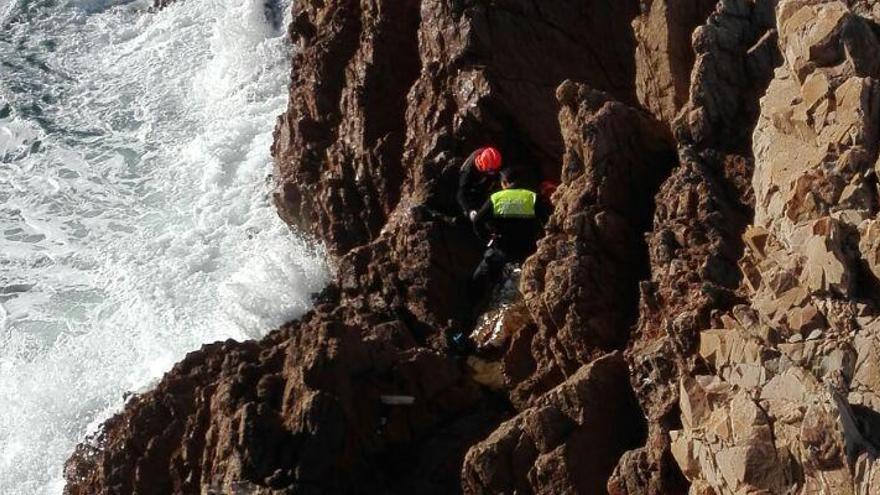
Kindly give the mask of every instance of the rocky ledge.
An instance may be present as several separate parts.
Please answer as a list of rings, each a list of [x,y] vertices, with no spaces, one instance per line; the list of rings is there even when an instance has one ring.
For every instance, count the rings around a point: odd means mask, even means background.
[[[66,465],[67,493],[610,493],[614,494],[877,493],[880,482],[880,233],[877,177],[880,130],[880,4],[872,0],[581,0],[472,2],[457,0],[297,0],[289,32],[295,44],[289,105],[275,133],[276,203],[283,219],[323,241],[334,256],[337,276],[307,315],[257,341],[215,343],[187,356],[151,391],[135,397],[94,436],[79,446]],[[553,213],[537,251],[522,267],[518,299],[493,315],[506,338],[496,361],[477,365],[450,352],[445,335],[466,329],[471,304],[462,291],[482,249],[453,202],[459,164],[470,150],[487,142],[500,146],[507,161],[529,168],[533,180],[559,179]]]

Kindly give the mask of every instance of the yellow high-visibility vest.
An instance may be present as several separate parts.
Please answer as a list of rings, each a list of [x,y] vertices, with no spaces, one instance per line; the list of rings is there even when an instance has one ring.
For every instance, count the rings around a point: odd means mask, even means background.
[[[490,199],[493,205],[493,214],[495,218],[535,218],[535,206],[537,197],[535,193],[529,190],[523,189],[507,189],[492,194]]]

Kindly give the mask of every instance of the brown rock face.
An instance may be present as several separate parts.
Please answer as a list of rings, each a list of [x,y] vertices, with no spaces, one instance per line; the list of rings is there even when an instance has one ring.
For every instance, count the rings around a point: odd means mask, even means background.
[[[735,0],[719,2],[716,10],[704,24],[693,33],[693,47],[696,59],[691,75],[690,99],[674,123],[674,131],[680,144],[749,154],[749,139],[758,111],[756,103],[763,93],[772,70],[779,62],[773,10],[777,0]]]
[[[716,0],[651,0],[641,2],[641,15],[632,23],[637,41],[636,58],[637,77],[636,81],[638,98],[642,105],[661,121],[670,126],[680,110],[687,102],[689,98],[691,71],[695,58],[691,40],[693,30],[704,23],[716,6]]]
[[[574,373],[564,382],[538,399],[531,407],[503,424],[484,441],[471,448],[466,457],[462,480],[465,493],[601,493],[617,458],[624,450],[638,444],[642,439],[644,426],[635,399],[628,385],[627,368],[621,354],[615,353],[598,358]]]
[[[276,159],[279,188],[275,199],[282,217],[290,223],[313,231],[338,254],[375,238],[399,199],[404,173],[401,156],[406,135],[406,92],[420,73],[421,63],[417,48],[420,2],[413,0],[390,0],[375,2],[344,1],[327,2],[295,2],[294,21],[289,28],[296,47],[292,63],[292,83],[288,111],[279,118],[272,152]]]
[[[743,248],[740,236],[751,219],[754,198],[750,186],[753,167],[749,136],[759,113],[758,99],[769,83],[779,58],[775,43],[773,1],[736,1],[719,3],[707,22],[693,32],[693,47],[696,57],[691,75],[690,98],[673,123],[675,136],[679,140],[680,164],[662,186],[656,198],[653,230],[647,235],[652,278],[642,284],[640,319],[627,350],[633,386],[650,424],[646,447],[625,454],[610,482],[609,491],[616,493],[686,493],[688,484],[670,456],[669,429],[678,426],[679,380],[697,372],[703,366],[695,356],[701,329],[711,327],[714,313],[728,309],[743,299],[739,289],[741,275],[736,265]]]
[[[273,152],[276,158],[278,190],[275,201],[283,218],[325,240],[336,254],[376,238],[401,196],[401,186],[406,180],[411,193],[435,194],[447,188],[426,191],[424,186],[455,156],[488,142],[500,144],[509,163],[517,162],[535,171],[535,176],[557,177],[562,144],[556,121],[555,87],[566,78],[587,82],[626,101],[634,101],[633,37],[628,25],[637,12],[636,1],[567,1],[537,3],[523,0],[507,0],[491,6],[437,0],[369,2],[335,0],[330,2],[297,2],[291,32],[299,49],[294,56],[289,110],[279,120]]]
[[[521,287],[527,304],[539,328],[532,342],[532,355],[537,362],[537,374],[518,386],[513,400],[520,402],[545,391],[548,383],[555,385],[553,377],[568,376],[597,355],[624,347],[638,308],[638,282],[650,273],[642,234],[649,228],[653,197],[663,179],[667,176],[675,158],[662,127],[643,113],[585,86],[567,82],[557,92],[561,106],[560,123],[566,147],[563,163],[562,183],[554,196],[555,210],[536,253],[524,265]]]
[[[239,489],[255,493],[314,493],[393,490],[438,493],[458,487],[449,471],[464,453],[461,447],[479,439],[493,423],[480,411],[481,393],[453,362],[431,351],[418,349],[407,327],[397,320],[374,325],[372,338],[364,339],[359,329],[345,326],[338,317],[318,311],[303,321],[276,332],[262,342],[213,344],[193,353],[171,371],[157,389],[131,401],[124,412],[107,423],[97,447],[81,445],[68,467],[68,493],[229,493]],[[412,396],[412,406],[383,405],[383,396]]]
[[[290,29],[295,44],[289,105],[275,129],[276,204],[283,219],[323,241],[334,255],[337,276],[308,315],[254,342],[208,344],[174,367],[154,390],[134,398],[68,460],[66,494],[183,493],[603,493],[621,494],[876,493],[880,479],[880,282],[880,231],[877,181],[880,132],[880,31],[877,2],[862,0],[588,0],[467,2],[456,0],[298,0]],[[453,200],[462,156],[489,142],[501,148],[506,162],[528,171],[529,180],[559,179],[554,210],[536,253],[523,264],[517,298],[488,315],[481,339],[504,327],[489,356],[463,358],[450,352],[446,336],[468,329],[472,307],[464,289],[483,249]]]
[[[742,251],[737,232],[748,222],[749,206],[740,195],[735,183],[751,173],[749,162],[736,156],[723,162],[711,155],[692,157],[680,165],[659,191],[653,232],[648,236],[653,280],[643,283],[640,319],[627,353],[631,368],[631,380],[650,424],[649,441],[644,449],[626,453],[608,489],[613,493],[681,493],[688,491],[669,455],[668,429],[677,423],[678,382],[682,376],[688,376],[701,367],[694,359],[699,330],[710,325],[714,310],[730,307],[740,299],[736,291],[739,277],[735,264]]]
[[[718,493],[756,492],[785,493],[871,493],[878,473],[873,460],[877,451],[875,390],[863,370],[873,367],[877,308],[871,267],[873,224],[877,209],[874,169],[877,157],[877,128],[880,118],[875,57],[864,55],[880,51],[873,24],[839,2],[782,0],[777,7],[779,43],[784,60],[762,100],[760,117],[754,135],[755,171],[753,181],[755,197],[755,223],[745,233],[746,250],[741,262],[748,301],[720,318],[716,328],[701,331],[699,353],[709,368],[698,376],[680,380],[680,427],[672,432],[672,454],[692,486]]]

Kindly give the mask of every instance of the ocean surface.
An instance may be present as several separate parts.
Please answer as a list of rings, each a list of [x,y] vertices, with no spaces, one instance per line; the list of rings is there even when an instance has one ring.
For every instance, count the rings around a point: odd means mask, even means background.
[[[291,46],[285,35],[289,3],[266,4],[264,0],[182,0],[159,12],[149,12],[150,3],[97,0],[0,0],[0,495],[61,493],[63,464],[75,445],[123,405],[126,392],[145,390],[186,353],[214,340],[255,338],[308,310],[311,294],[325,285],[328,275],[322,254],[279,221],[270,201],[272,167],[269,152],[275,118],[286,106]]]

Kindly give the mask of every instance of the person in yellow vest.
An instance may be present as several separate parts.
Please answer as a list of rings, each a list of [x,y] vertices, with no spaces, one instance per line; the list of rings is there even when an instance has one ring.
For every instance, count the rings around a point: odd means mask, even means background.
[[[474,323],[483,310],[494,287],[502,277],[505,264],[522,262],[536,250],[537,239],[541,233],[543,224],[549,217],[552,207],[548,200],[538,195],[535,191],[521,186],[517,169],[508,167],[500,171],[502,189],[494,193],[472,217],[475,230],[480,238],[488,243],[482,259],[473,274],[468,287],[468,299],[473,302],[472,317]],[[451,347],[457,354],[471,354],[476,350],[468,334],[463,331],[449,335]]]
[[[535,251],[538,237],[541,231],[543,222],[549,217],[548,204],[533,190],[521,187],[517,169],[507,168],[501,171],[501,190],[492,194],[474,217],[474,226],[478,235],[488,243],[482,260],[472,276],[471,287],[472,300],[479,304],[491,291],[502,275],[505,263],[521,263]]]

